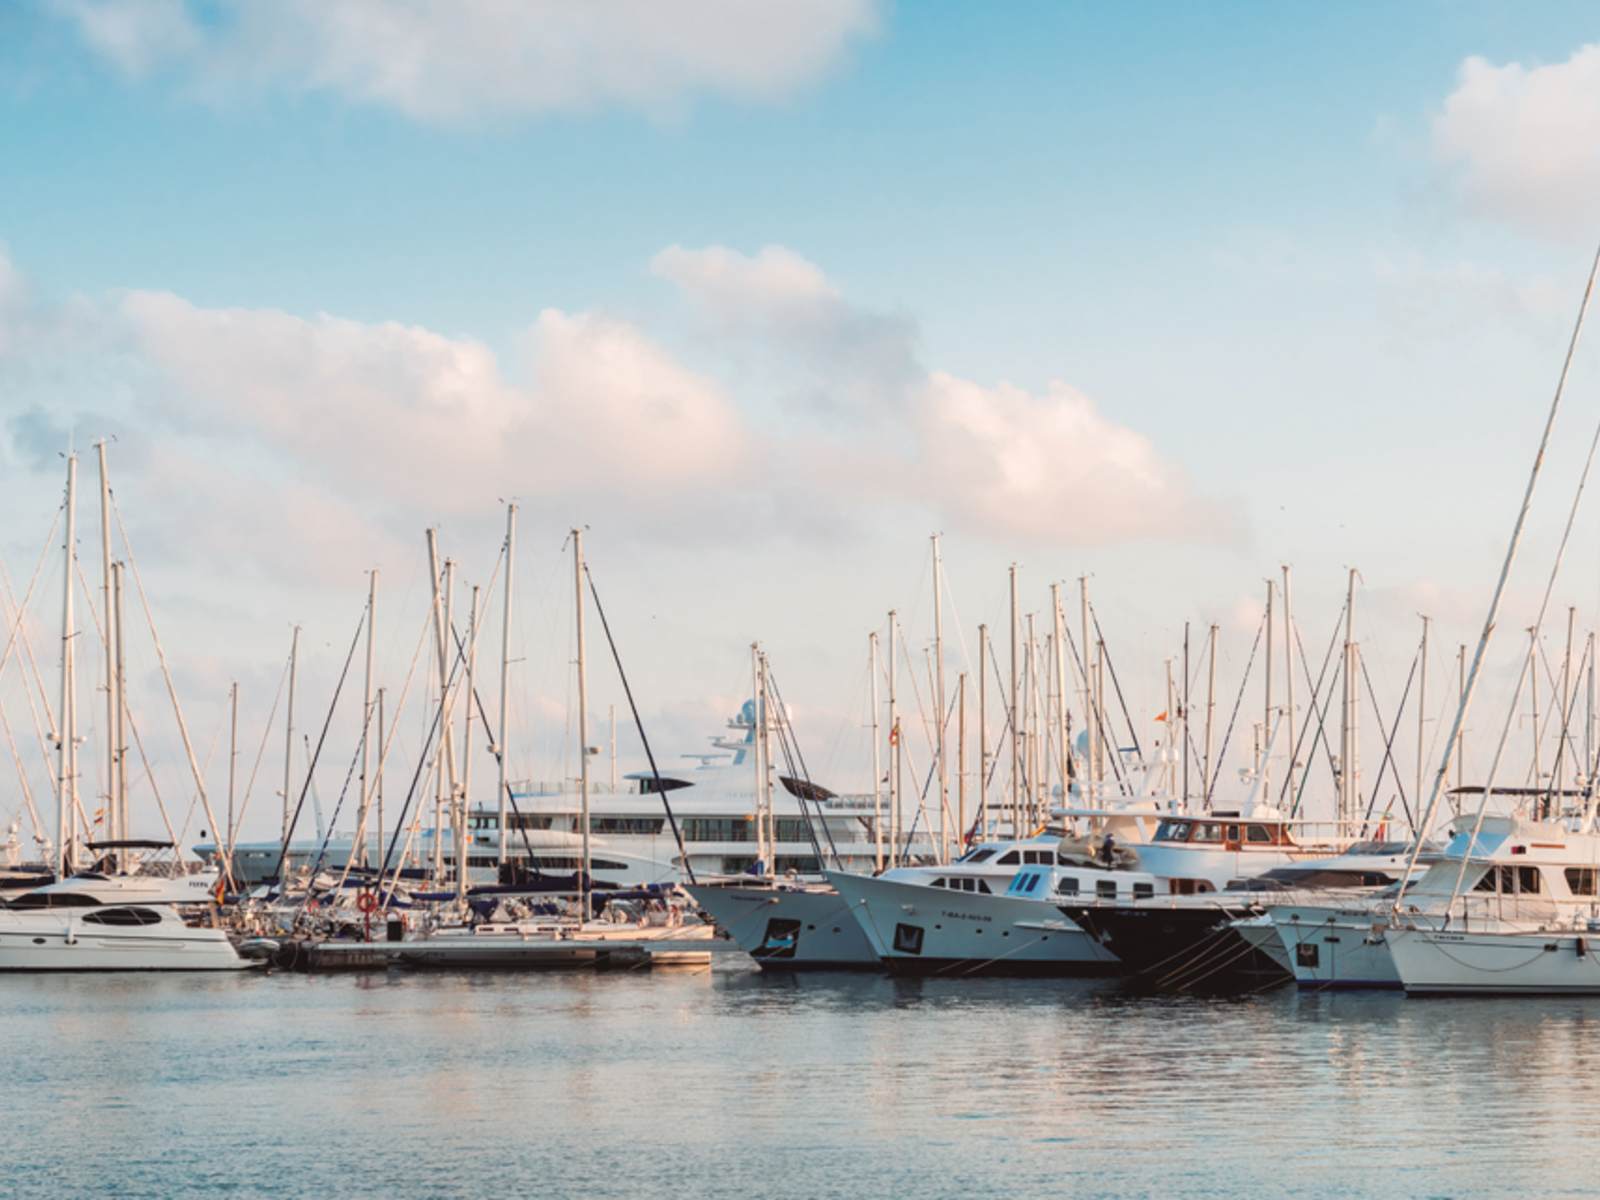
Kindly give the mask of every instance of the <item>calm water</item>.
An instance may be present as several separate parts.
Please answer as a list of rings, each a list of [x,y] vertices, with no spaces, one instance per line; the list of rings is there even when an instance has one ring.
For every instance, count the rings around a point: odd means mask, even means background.
[[[1134,999],[1110,984],[764,976],[740,963],[708,971],[618,975],[160,976],[0,978],[0,1038],[10,1097],[0,1144],[0,1188],[6,1195],[510,1195],[547,1197],[1116,1196],[1593,1194],[1600,1186],[1588,1137],[1600,1119],[1600,1001],[1407,1000],[1391,995],[1302,996],[1290,989],[1242,1001]]]

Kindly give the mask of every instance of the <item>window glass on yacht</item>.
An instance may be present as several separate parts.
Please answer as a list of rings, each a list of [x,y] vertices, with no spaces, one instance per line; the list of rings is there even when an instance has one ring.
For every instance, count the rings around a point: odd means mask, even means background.
[[[1154,888],[1153,883],[1135,883],[1133,886],[1133,895],[1135,899],[1154,897]]]
[[[1270,844],[1272,840],[1271,832],[1265,825],[1251,824],[1246,827],[1246,840],[1251,843],[1258,844]]]
[[[935,888],[945,888],[947,885],[946,879],[939,878],[932,881],[928,886]]]
[[[1008,852],[996,861],[996,865],[1014,865],[1018,864],[1020,860],[1018,850],[1013,850]]]
[[[1472,890],[1478,892],[1493,893],[1497,891],[1497,883],[1498,873],[1495,868],[1488,868],[1474,886]]]
[[[992,894],[991,890],[988,885],[983,879],[975,880],[976,886],[975,890],[981,894]]]
[[[82,918],[83,923],[119,927],[149,926],[160,923],[160,914],[152,909],[136,907],[118,907],[84,914]]]
[[[970,851],[956,860],[960,863],[980,863],[992,857],[995,852],[992,848],[980,847]]]
[[[1225,827],[1225,836],[1224,840],[1231,843],[1237,843],[1240,839],[1240,826],[1231,824]]]
[[[1196,825],[1196,831],[1192,840],[1199,842],[1220,842],[1222,838],[1222,824],[1213,822],[1203,822]]]
[[[1079,882],[1076,878],[1070,877],[1062,877],[1058,882],[1056,890],[1059,895],[1072,895],[1074,896],[1079,894]]]
[[[1115,880],[1098,880],[1096,886],[1097,897],[1101,898],[1114,899],[1117,894],[1117,885]]]
[[[1187,841],[1191,823],[1181,820],[1164,820],[1159,825],[1155,839],[1159,841]]]
[[[1565,876],[1569,890],[1574,895],[1593,896],[1597,894],[1596,882],[1597,878],[1597,872],[1595,868],[1570,867],[1565,870]]]
[[[1031,865],[1053,865],[1053,852],[1046,850],[1029,850],[1024,852],[1024,861]]]
[[[1519,866],[1514,868],[1517,876],[1517,890],[1519,894],[1538,894],[1541,890],[1541,882],[1539,868],[1531,866]]]
[[[664,825],[664,818],[633,817],[590,817],[590,833],[601,834],[642,835],[660,835]],[[782,837],[781,832],[778,840],[789,840]]]

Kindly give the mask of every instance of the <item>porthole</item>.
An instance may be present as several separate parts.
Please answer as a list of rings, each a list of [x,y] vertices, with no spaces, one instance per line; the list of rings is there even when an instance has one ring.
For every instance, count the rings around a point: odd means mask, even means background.
[[[46,939],[41,937],[35,937],[32,942],[37,945],[42,945],[46,943]]]

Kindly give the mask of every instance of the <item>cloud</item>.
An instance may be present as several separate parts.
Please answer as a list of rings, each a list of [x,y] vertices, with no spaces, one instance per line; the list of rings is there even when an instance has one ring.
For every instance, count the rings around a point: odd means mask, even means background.
[[[832,422],[845,418],[866,422],[903,414],[912,391],[926,373],[918,362],[916,325],[907,315],[877,312],[849,302],[817,265],[783,246],[768,245],[752,256],[722,246],[688,249],[674,244],[657,254],[651,261],[652,273],[674,284],[720,338],[754,339],[797,375],[788,385],[794,405]]]
[[[1457,85],[1434,119],[1435,150],[1457,170],[1458,183],[1466,200],[1481,213],[1546,233],[1592,237],[1600,232],[1595,216],[1600,195],[1600,43],[1578,48],[1566,62],[1529,67],[1515,62],[1497,67],[1481,57],[1469,57],[1459,67]]]
[[[222,0],[56,0],[55,7],[75,25],[88,46],[133,77],[161,67],[183,72],[205,91],[281,87],[296,91],[326,92],[426,121],[449,121],[492,114],[533,114],[614,106],[658,112],[707,92],[768,101],[790,94],[832,68],[851,43],[872,34],[878,26],[878,0],[789,0],[777,4],[742,0],[595,0],[585,3],[549,0]]]
[[[223,438],[241,438],[277,453],[288,473],[342,481],[341,486],[418,512],[459,513],[492,508],[496,497],[519,495],[614,512],[641,497],[660,512],[675,497],[738,484],[747,473],[753,448],[733,403],[715,383],[684,368],[633,326],[604,316],[544,310],[528,333],[531,376],[523,383],[507,377],[494,353],[481,343],[395,323],[365,323],[323,315],[309,319],[270,310],[204,309],[168,293],[135,292],[119,308],[138,345],[170,382],[158,400],[173,427]]]
[[[938,506],[947,522],[980,532],[1004,532],[1040,543],[1098,545],[1137,540],[1223,541],[1236,539],[1242,532],[1241,520],[1224,504],[1198,496],[1185,473],[1164,457],[1149,438],[1104,416],[1089,397],[1058,381],[1039,396],[1007,384],[987,387],[937,371],[929,377],[919,415],[922,446],[912,489]]]
[[[675,284],[698,312],[712,320],[719,335],[758,339],[805,370],[809,397],[827,397],[832,405],[810,404],[831,422],[844,445],[811,455],[814,460],[838,462],[841,452],[852,462],[854,486],[931,509],[946,526],[1055,544],[1098,545],[1127,540],[1231,540],[1240,535],[1240,521],[1225,505],[1198,497],[1185,474],[1159,453],[1151,440],[1103,415],[1090,398],[1060,382],[1038,396],[1004,383],[990,387],[925,368],[919,360],[915,322],[903,315],[878,312],[849,301],[818,266],[791,250],[770,244],[751,256],[719,245],[692,250],[674,244],[653,258],[651,272]],[[901,451],[892,458],[867,459],[858,448],[862,424],[893,421]]]

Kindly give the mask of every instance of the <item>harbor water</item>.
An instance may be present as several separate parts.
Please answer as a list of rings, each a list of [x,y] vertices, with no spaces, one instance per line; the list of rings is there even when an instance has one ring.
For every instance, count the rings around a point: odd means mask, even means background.
[[[615,974],[141,975],[0,978],[0,1050],[8,1067],[7,1129],[0,1143],[5,1193],[12,1196],[485,1195],[647,1198],[1089,1196],[1384,1196],[1593,1195],[1596,1182],[1588,1133],[1600,1120],[1600,1000],[1408,1000],[1397,994],[1298,994],[1292,988],[1231,1000],[1135,997],[1109,982],[899,980],[873,975],[766,976],[738,960],[709,969]]]

